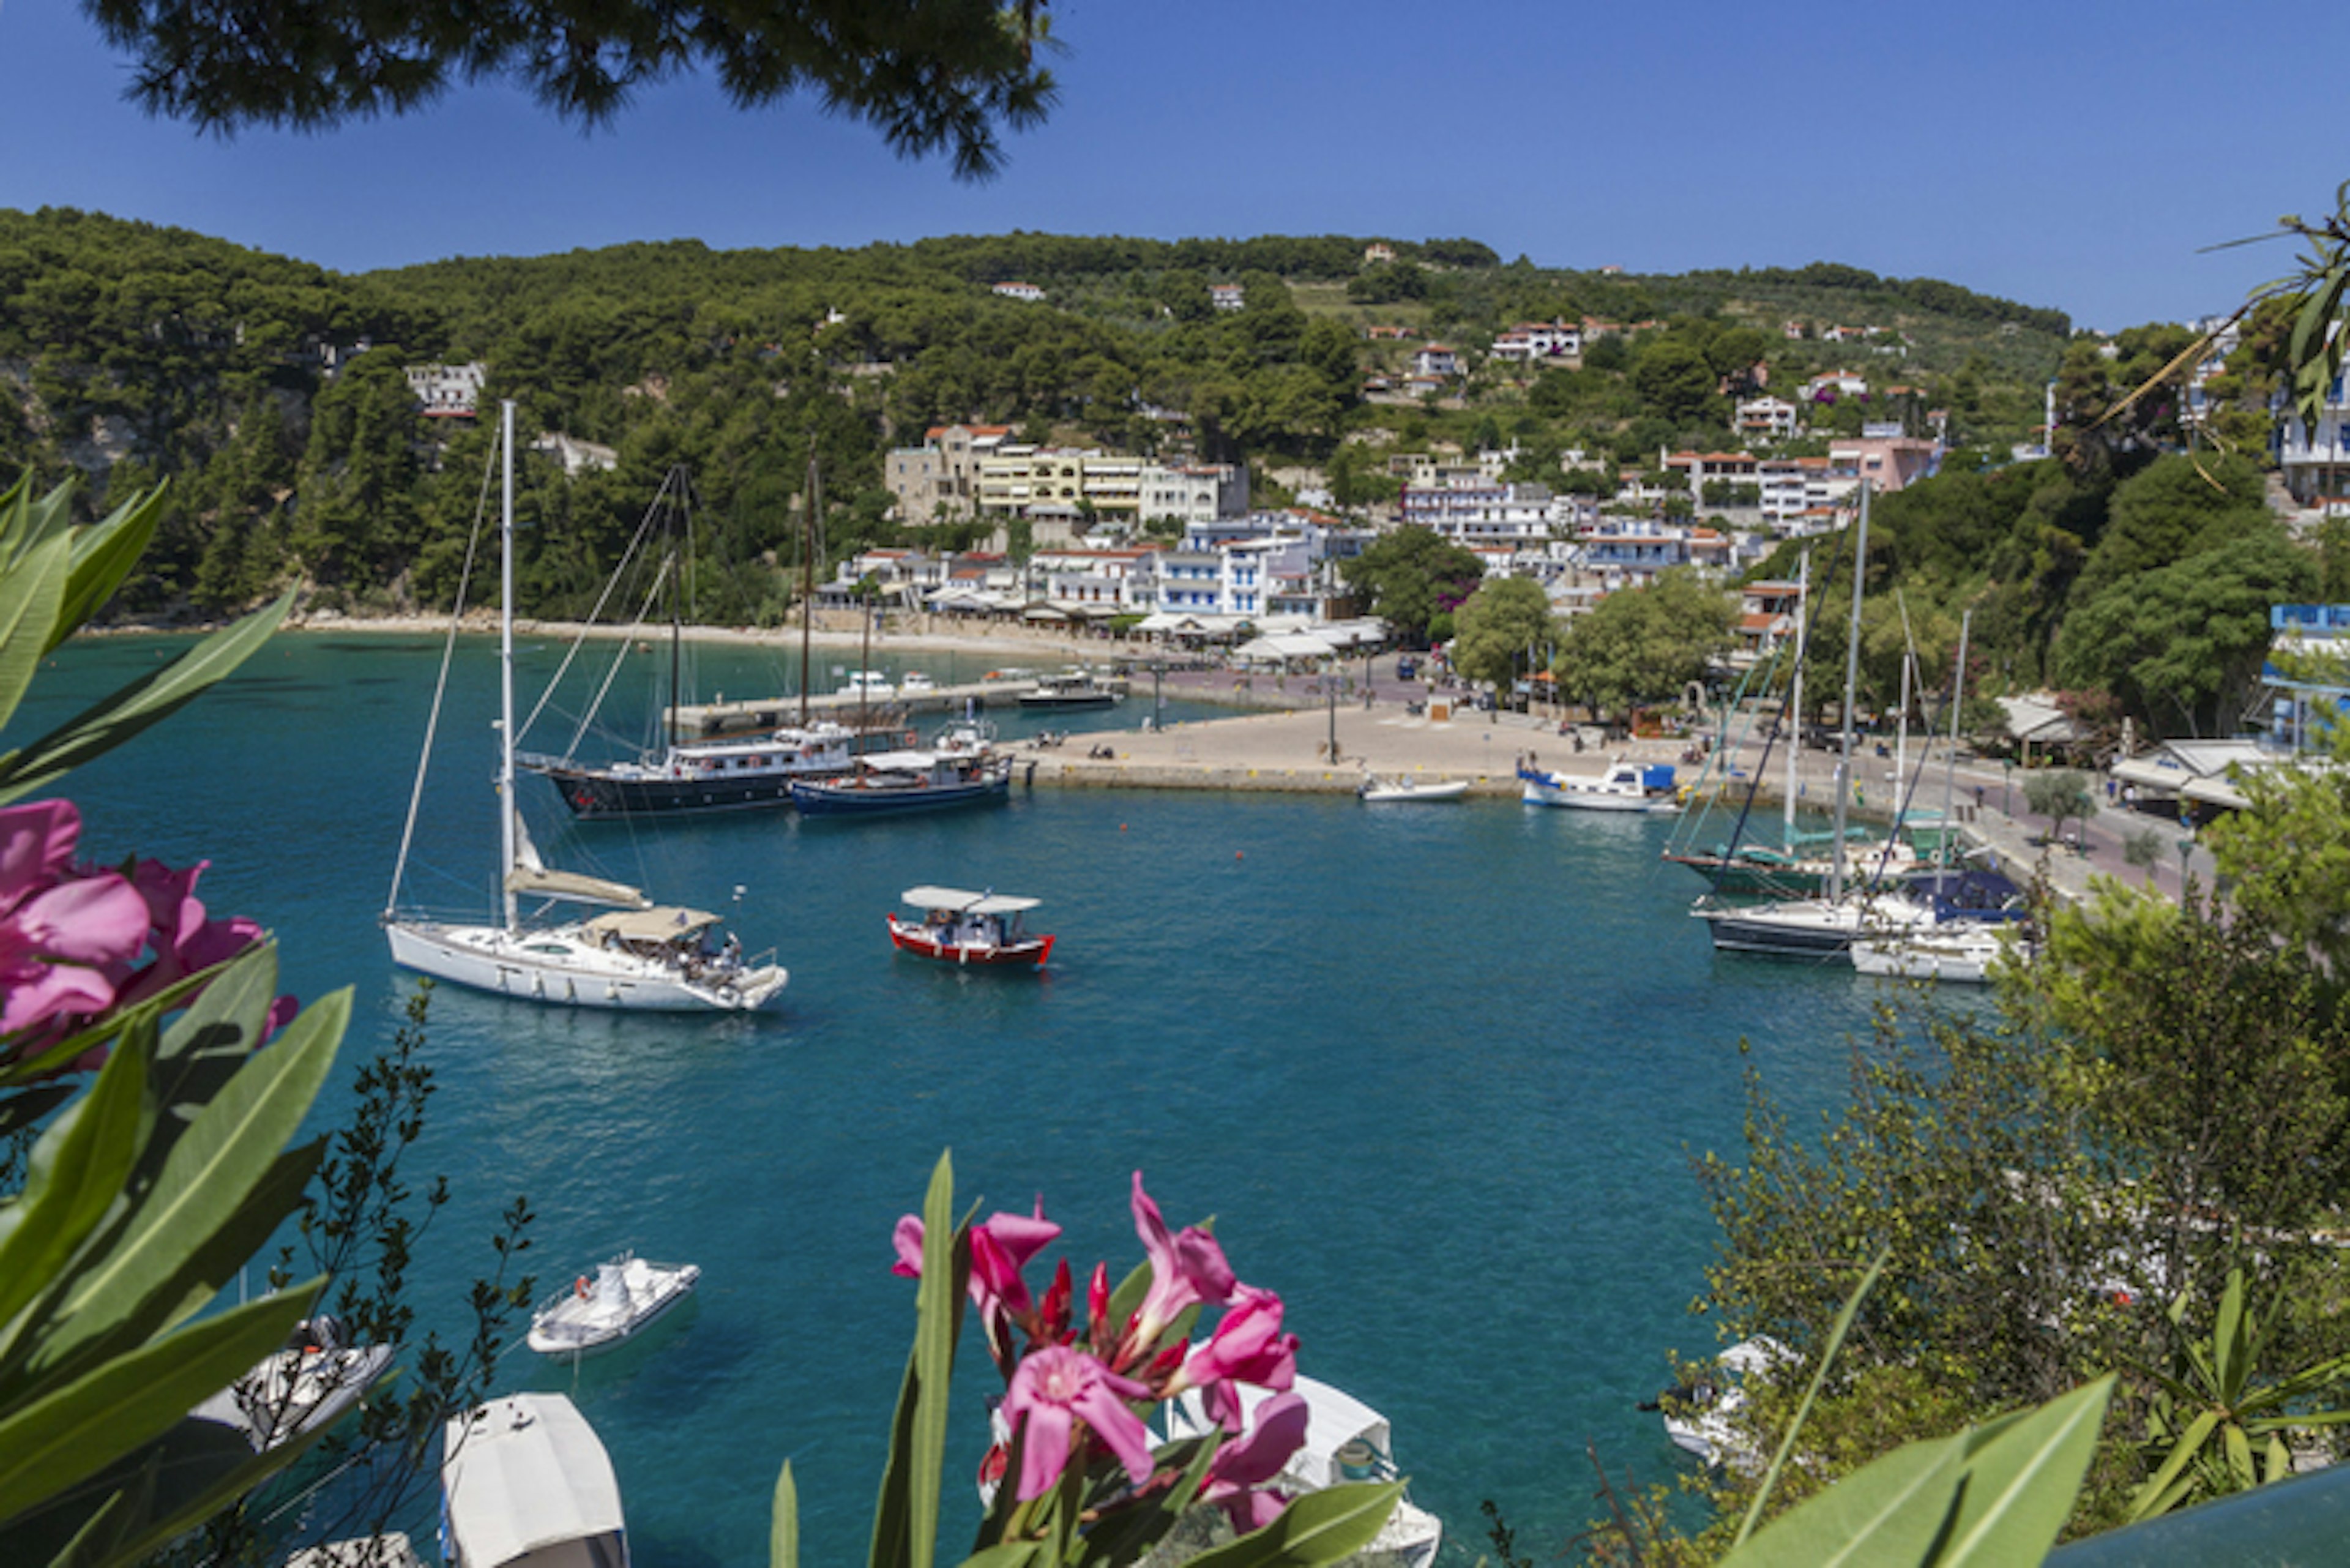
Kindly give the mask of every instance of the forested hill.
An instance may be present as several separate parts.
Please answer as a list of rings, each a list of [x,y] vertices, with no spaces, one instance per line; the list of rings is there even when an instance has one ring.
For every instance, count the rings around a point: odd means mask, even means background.
[[[886,536],[881,460],[889,447],[947,420],[1012,423],[1039,437],[1307,467],[1374,439],[1515,441],[1537,468],[1562,446],[1596,447],[1634,466],[1667,444],[1726,442],[1729,386],[1758,365],[1779,385],[1842,365],[1909,385],[1908,409],[1947,408],[1954,439],[1996,445],[2024,433],[2064,344],[2065,317],[1930,280],[1893,280],[1841,265],[1654,277],[1541,268],[1469,239],[1407,241],[1341,236],[1160,241],[1014,234],[836,249],[718,252],[685,240],[527,258],[467,258],[350,276],[199,234],[66,210],[0,214],[0,473],[28,466],[46,483],[81,472],[89,506],[169,477],[173,507],[133,608],[229,609],[295,577],[353,605],[428,604],[445,593],[456,540],[473,514],[482,431],[471,421],[419,420],[402,370],[408,364],[484,361],[490,397],[519,400],[526,432],[558,431],[618,449],[619,469],[565,481],[550,462],[532,463],[526,591],[536,607],[558,609],[590,589],[670,463],[691,466],[719,548],[745,585],[726,613],[748,620],[779,607],[783,574],[758,572],[793,537],[788,511],[813,450],[822,461],[835,546]],[[1638,327],[1580,371],[1481,364],[1482,346],[1513,321],[1587,317]],[[1463,348],[1467,373],[1451,398],[1398,404],[1366,398],[1367,378],[1399,373],[1428,337]],[[1245,309],[1216,309],[1211,285],[1243,286]],[[1041,303],[998,297],[993,284],[1035,284]]]

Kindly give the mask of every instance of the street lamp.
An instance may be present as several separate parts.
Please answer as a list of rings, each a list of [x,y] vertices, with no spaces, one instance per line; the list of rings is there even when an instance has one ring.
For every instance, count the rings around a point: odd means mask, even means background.
[[[2189,866],[2195,845],[2194,837],[2190,832],[2182,836],[2176,843],[2180,862],[2180,900],[2183,908],[2187,900]]]
[[[2002,758],[2003,775],[2002,789],[2002,814],[2012,818],[2012,779],[2014,764],[2012,758]]]

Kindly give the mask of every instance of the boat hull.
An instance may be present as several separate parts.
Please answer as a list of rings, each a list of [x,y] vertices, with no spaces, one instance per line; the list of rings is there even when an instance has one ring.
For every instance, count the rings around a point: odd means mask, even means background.
[[[392,960],[403,968],[455,984],[544,1004],[633,1011],[754,1011],[777,1001],[789,977],[781,968],[758,969],[721,983],[703,983],[664,966],[610,954],[605,962],[578,962],[584,945],[566,932],[509,932],[495,927],[396,921],[386,925]],[[556,954],[533,949],[559,946],[575,961],[558,962]]]
[[[999,775],[966,783],[895,786],[795,783],[791,789],[792,804],[804,816],[873,816],[954,808],[1003,800],[1009,796],[1009,771]]]
[[[1016,700],[1018,707],[1025,711],[1057,711],[1104,709],[1112,707],[1121,701],[1120,694],[1111,691],[1099,691],[1068,696],[1048,694],[1023,693]]]
[[[781,773],[730,778],[619,779],[582,771],[541,769],[576,818],[593,820],[644,815],[674,815],[789,808],[795,775]]]
[[[1357,792],[1364,804],[1400,804],[1455,801],[1464,797],[1469,786],[1466,781],[1456,780],[1442,783],[1413,784],[1378,784],[1367,786]]]
[[[561,1298],[538,1309],[526,1339],[527,1347],[539,1354],[573,1359],[592,1357],[613,1351],[639,1339],[691,1298],[702,1271],[697,1265],[661,1269],[662,1281],[639,1312],[617,1324],[584,1326],[566,1322]]]
[[[1001,945],[963,946],[934,940],[920,923],[903,921],[894,915],[886,917],[894,948],[926,959],[960,967],[993,967],[1045,968],[1055,938],[1050,934]]]

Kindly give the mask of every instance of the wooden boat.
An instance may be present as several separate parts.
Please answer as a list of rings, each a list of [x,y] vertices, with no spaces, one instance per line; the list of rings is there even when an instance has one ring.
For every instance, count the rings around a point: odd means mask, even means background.
[[[586,1356],[614,1349],[645,1331],[691,1295],[702,1272],[698,1265],[656,1263],[626,1252],[599,1265],[594,1278],[583,1274],[570,1286],[546,1300],[535,1312],[526,1342],[531,1349],[544,1355]]]
[[[872,815],[947,808],[1003,799],[1008,795],[1012,759],[968,753],[900,752],[859,758],[855,773],[844,778],[824,781],[795,781],[790,787],[793,805],[805,815]]]
[[[608,1455],[578,1408],[559,1393],[504,1396],[451,1419],[445,1426],[442,1467],[442,1559],[452,1568],[501,1568],[506,1564],[593,1564],[599,1568],[626,1568],[630,1561],[619,1492]]]
[[[1620,756],[1599,777],[1521,766],[1517,774],[1523,784],[1522,798],[1526,804],[1600,811],[1659,814],[1675,812],[1681,808],[1672,764],[1640,764]]]
[[[1424,803],[1458,800],[1464,796],[1469,787],[1465,780],[1432,781],[1422,782],[1367,775],[1357,788],[1358,797],[1366,804]]]
[[[893,911],[885,917],[896,949],[939,961],[959,965],[1016,966],[1043,969],[1056,938],[1026,932],[1022,923],[1024,913],[1040,906],[1040,899],[923,885],[904,890],[900,901],[926,912],[921,919],[905,919]]]

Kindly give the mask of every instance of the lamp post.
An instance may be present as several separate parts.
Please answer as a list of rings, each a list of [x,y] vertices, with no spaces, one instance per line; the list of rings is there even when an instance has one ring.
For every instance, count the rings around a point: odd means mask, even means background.
[[[2012,818],[2012,780],[2014,764],[2012,759],[2002,758],[2003,775],[2002,787],[2002,814]]]
[[[2180,863],[2180,884],[2179,896],[2182,908],[2186,905],[2189,870],[2189,865],[2195,846],[2194,838],[2190,832],[2182,836],[2176,843]]]
[[[1337,679],[1334,670],[1326,670],[1324,680],[1328,716],[1328,732],[1327,753],[1329,761],[1333,765],[1336,764],[1340,757],[1335,722]]]

